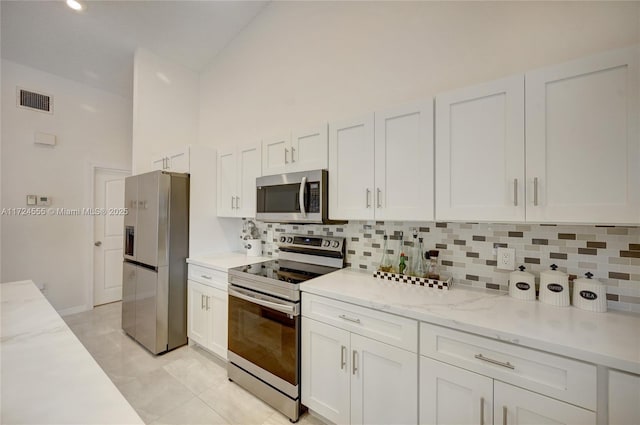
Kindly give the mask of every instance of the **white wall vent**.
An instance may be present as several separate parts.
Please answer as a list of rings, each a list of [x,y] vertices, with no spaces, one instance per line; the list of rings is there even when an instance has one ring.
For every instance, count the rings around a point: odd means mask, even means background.
[[[49,113],[53,114],[53,98],[48,95],[28,90],[18,87],[17,90],[17,107]]]

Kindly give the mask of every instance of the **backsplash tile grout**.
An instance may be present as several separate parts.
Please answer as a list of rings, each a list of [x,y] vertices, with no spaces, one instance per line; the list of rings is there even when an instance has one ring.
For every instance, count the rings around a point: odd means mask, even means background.
[[[424,250],[438,249],[441,273],[453,276],[454,285],[463,285],[507,291],[509,271],[497,269],[494,248],[507,247],[516,249],[516,266],[522,265],[537,276],[552,264],[557,264],[559,269],[573,275],[582,276],[588,271],[607,285],[608,305],[611,309],[640,312],[640,227],[614,226],[528,224],[492,224],[484,223],[351,221],[345,224],[333,225],[316,225],[284,224],[255,222],[261,234],[264,255],[278,257],[277,238],[281,233],[295,233],[313,235],[341,236],[346,238],[346,259],[347,267],[375,272],[382,255],[383,237],[385,233],[389,235],[389,249],[396,256],[400,232],[404,232],[404,245],[408,255],[411,250],[413,229],[417,229],[424,240]]]

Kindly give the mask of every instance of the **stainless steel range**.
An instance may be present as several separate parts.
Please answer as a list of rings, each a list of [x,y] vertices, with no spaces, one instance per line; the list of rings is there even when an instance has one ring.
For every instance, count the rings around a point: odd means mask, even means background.
[[[229,269],[229,294],[228,377],[287,416],[293,422],[297,421],[301,412],[300,395],[300,283],[331,272],[344,267],[345,249],[344,238],[285,234],[279,237],[279,258],[268,262]]]

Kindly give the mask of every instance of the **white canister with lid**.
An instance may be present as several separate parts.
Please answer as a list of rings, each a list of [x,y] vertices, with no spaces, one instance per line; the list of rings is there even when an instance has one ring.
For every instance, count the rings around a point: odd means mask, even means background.
[[[510,273],[509,284],[509,295],[514,298],[522,300],[535,301],[536,297],[535,288],[535,278],[533,274],[529,272],[525,272],[525,266],[519,266],[519,271],[514,271]]]
[[[552,264],[551,267],[552,270],[547,270],[540,273],[540,284],[539,297],[541,302],[551,305],[562,307],[566,307],[570,305],[569,287],[568,274],[556,270],[558,265]]]
[[[594,275],[589,272],[585,274],[586,278],[579,278],[574,281],[573,298],[573,305],[578,308],[585,310],[597,312],[607,312],[606,287],[603,283],[596,279],[591,279]]]
[[[261,256],[262,254],[262,244],[260,239],[247,239],[245,241],[246,255],[252,257]]]

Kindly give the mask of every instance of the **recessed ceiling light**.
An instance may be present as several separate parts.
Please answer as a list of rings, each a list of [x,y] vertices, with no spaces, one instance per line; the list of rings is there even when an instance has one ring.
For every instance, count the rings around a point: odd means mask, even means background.
[[[79,11],[83,9],[83,7],[81,3],[80,3],[76,0],[66,0],[66,2],[67,6],[74,10]]]

